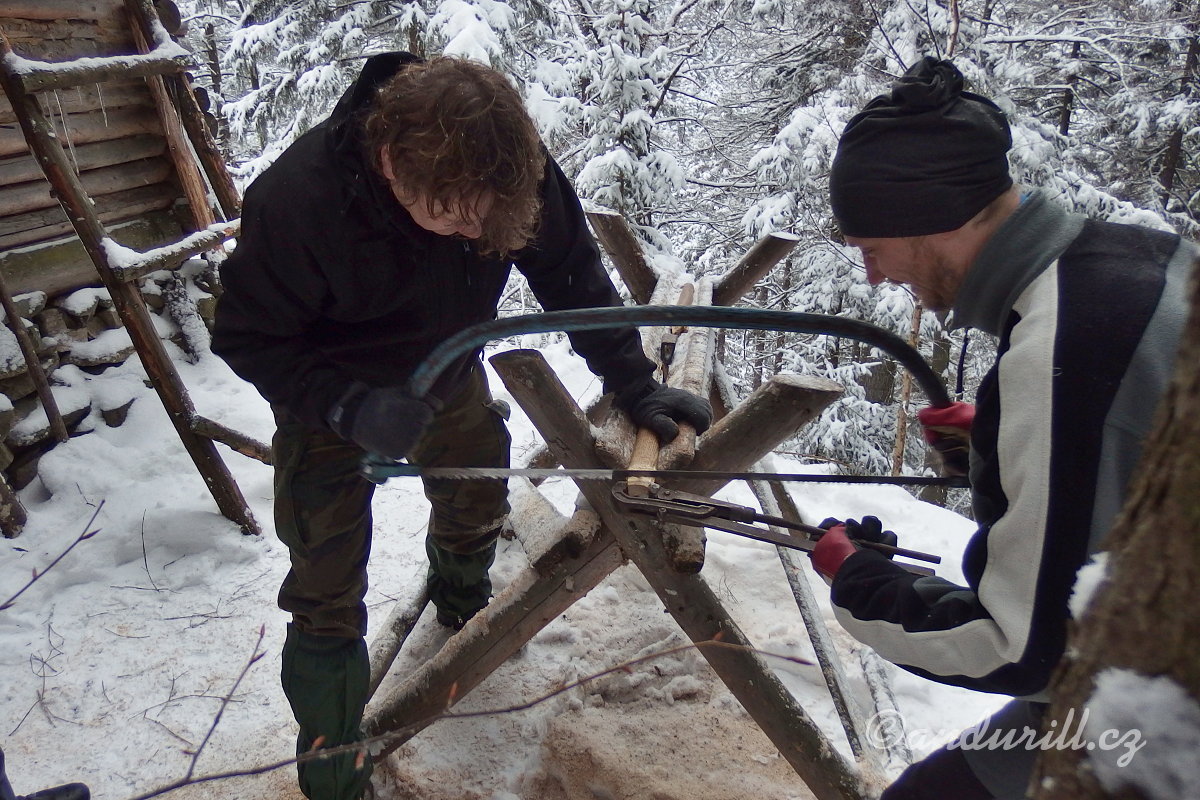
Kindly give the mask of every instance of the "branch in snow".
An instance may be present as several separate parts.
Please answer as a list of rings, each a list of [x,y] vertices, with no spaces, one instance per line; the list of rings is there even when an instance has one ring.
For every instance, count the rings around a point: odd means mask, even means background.
[[[4,611],[13,606],[16,600],[67,556],[77,545],[99,533],[101,529],[93,529],[92,526],[104,505],[102,500],[96,507],[91,517],[85,526],[83,531],[66,549],[41,571],[34,569],[31,579],[19,590],[0,605],[0,611]]]

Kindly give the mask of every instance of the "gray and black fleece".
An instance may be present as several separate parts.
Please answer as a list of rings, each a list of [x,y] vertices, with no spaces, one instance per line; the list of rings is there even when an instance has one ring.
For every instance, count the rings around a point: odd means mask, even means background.
[[[467,326],[492,319],[514,262],[544,309],[550,310],[621,305],[620,298],[604,270],[574,189],[548,155],[542,187],[542,213],[537,240],[510,260],[482,257],[464,239],[433,234],[416,225],[369,163],[360,136],[360,119],[379,85],[416,58],[408,53],[387,53],[368,59],[359,78],[339,101],[331,116],[298,139],[246,191],[238,248],[220,269],[224,291],[217,308],[211,348],[240,376],[254,385],[265,398],[313,426],[324,426],[327,412],[355,380],[373,387],[402,386],[435,346]],[[637,330],[625,328],[571,334],[571,342],[593,371],[605,379],[605,390],[620,390],[647,379],[655,366],[644,356]],[[472,353],[445,372],[433,391],[436,397],[450,396],[478,361]]]
[[[977,530],[965,550],[963,569],[968,586],[907,574],[875,551],[858,551],[839,570],[831,591],[837,617],[848,631],[903,668],[941,682],[1016,696],[1035,696],[1043,690],[1064,649],[1069,596],[1078,571],[1115,519],[1173,369],[1187,310],[1187,282],[1197,260],[1197,248],[1175,235],[1136,226],[1098,222],[1065,211],[1035,193],[1003,224],[968,271],[954,308],[955,325],[974,327],[999,337],[998,358],[977,391],[970,474]]]

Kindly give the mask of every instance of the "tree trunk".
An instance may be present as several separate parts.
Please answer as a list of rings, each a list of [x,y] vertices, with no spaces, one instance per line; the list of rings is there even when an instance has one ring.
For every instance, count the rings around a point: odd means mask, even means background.
[[[1064,727],[1071,712],[1075,730],[1094,691],[1097,674],[1114,669],[1131,671],[1147,678],[1168,677],[1195,702],[1200,701],[1200,663],[1195,642],[1200,641],[1200,614],[1196,614],[1196,587],[1200,585],[1200,498],[1195,491],[1200,482],[1200,299],[1200,282],[1192,283],[1192,312],[1177,362],[1174,381],[1160,409],[1126,505],[1104,543],[1108,551],[1107,574],[1070,638],[1067,652],[1052,682],[1053,704],[1042,731],[1074,732]],[[1030,792],[1036,800],[1075,800],[1157,797],[1130,787],[1106,790],[1096,778],[1092,766],[1102,748],[1089,749],[1046,749],[1041,755]],[[1160,771],[1162,766],[1195,758],[1195,752],[1173,752],[1169,744],[1150,736],[1143,741],[1146,752],[1135,754],[1121,777]],[[1180,786],[1178,797],[1200,797],[1200,786]],[[1126,705],[1144,700],[1139,697],[1124,699]]]
[[[1167,207],[1173,190],[1182,155],[1184,131],[1181,127],[1176,127],[1168,141],[1159,175],[1159,182],[1162,192],[1160,198],[1165,209]],[[1197,65],[1200,60],[1200,34],[1197,30],[1200,26],[1200,22],[1192,22],[1191,29],[1193,33],[1186,58],[1181,81],[1180,93],[1183,98],[1192,98],[1195,94],[1195,89]]]

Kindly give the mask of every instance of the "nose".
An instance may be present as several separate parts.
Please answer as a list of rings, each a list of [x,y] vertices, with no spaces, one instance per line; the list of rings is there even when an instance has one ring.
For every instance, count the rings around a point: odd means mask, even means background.
[[[867,276],[868,283],[873,286],[879,285],[886,280],[886,276],[881,272],[877,268],[872,257],[864,255],[863,261]]]
[[[465,238],[472,239],[477,239],[481,237],[482,233],[482,226],[480,220],[472,220],[470,221],[462,221],[457,224],[455,232]]]

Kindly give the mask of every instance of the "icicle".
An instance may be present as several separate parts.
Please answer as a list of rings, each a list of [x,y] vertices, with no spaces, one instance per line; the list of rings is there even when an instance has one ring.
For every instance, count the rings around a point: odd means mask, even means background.
[[[61,103],[61,99],[57,90],[53,91],[54,96],[62,122],[63,136],[67,143],[68,149],[70,153],[76,175],[78,176],[80,172],[75,150],[68,128],[66,115]]]
[[[98,82],[95,85],[97,92],[105,127],[110,127],[109,121],[107,115],[107,109],[103,97],[102,84]]]

